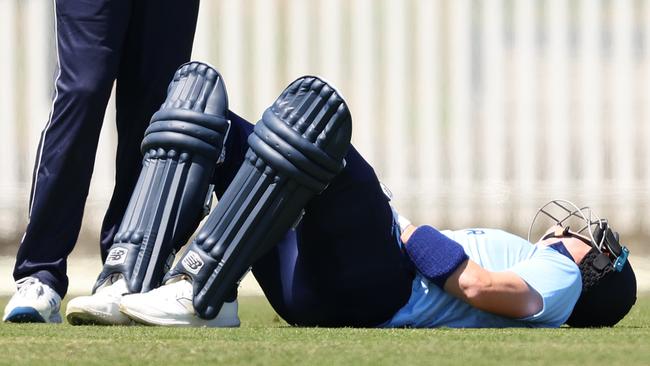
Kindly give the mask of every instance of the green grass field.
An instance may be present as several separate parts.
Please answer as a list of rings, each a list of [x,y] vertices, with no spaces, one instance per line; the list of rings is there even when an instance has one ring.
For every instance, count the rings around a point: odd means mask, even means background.
[[[416,364],[441,365],[449,364],[540,365],[563,364],[650,365],[650,295],[646,294],[638,300],[637,305],[623,322],[611,329],[490,329],[482,330],[460,329],[340,329],[288,327],[273,311],[263,297],[240,297],[240,315],[243,327],[237,329],[175,329],[138,326],[126,327],[111,327],[32,324],[0,324],[0,365],[96,365],[140,365],[213,364],[238,365],[242,364],[271,365],[299,364],[303,365],[362,364],[412,365]],[[1,298],[0,303],[3,308],[8,298]]]

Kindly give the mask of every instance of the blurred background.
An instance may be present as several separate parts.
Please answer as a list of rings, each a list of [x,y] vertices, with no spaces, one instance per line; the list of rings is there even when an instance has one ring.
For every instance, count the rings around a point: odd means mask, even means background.
[[[429,223],[443,229],[476,226],[502,227],[524,236],[537,207],[550,199],[559,197],[590,205],[613,224],[636,256],[650,255],[650,0],[202,0],[193,58],[211,63],[224,75],[233,111],[254,122],[287,84],[302,74],[319,74],[337,86],[346,98],[354,118],[353,143],[370,162],[394,194],[394,205],[415,223]],[[5,255],[5,266],[10,266],[26,224],[31,176],[39,135],[47,120],[53,92],[56,62],[52,0],[0,0],[0,239],[0,255]],[[115,134],[113,105],[107,111],[83,227],[76,253],[98,268],[98,230],[113,187]]]

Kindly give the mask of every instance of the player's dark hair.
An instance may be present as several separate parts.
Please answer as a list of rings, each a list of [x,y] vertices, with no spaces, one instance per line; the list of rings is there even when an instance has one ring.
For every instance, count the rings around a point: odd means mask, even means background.
[[[582,291],[570,317],[566,323],[573,327],[600,327],[613,326],[627,314],[636,301],[636,277],[628,260],[619,273],[610,265],[601,265],[604,254],[600,253],[596,248],[592,248],[585,256],[579,264],[582,280]]]

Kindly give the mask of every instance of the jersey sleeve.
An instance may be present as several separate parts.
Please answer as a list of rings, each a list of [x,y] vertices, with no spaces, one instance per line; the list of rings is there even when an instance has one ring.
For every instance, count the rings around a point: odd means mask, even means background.
[[[550,248],[539,248],[530,258],[518,263],[508,270],[518,275],[543,298],[543,307],[538,313],[519,320],[531,322],[539,326],[558,327],[565,323],[569,317],[579,297],[582,288],[580,271],[577,265],[570,259]]]

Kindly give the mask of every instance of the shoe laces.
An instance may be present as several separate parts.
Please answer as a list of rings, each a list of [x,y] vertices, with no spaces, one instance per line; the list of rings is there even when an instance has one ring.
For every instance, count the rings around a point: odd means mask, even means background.
[[[186,309],[189,311],[194,312],[193,301],[193,287],[190,281],[184,278],[176,282],[171,284],[170,286],[176,286],[176,301]]]
[[[97,289],[96,293],[103,293],[109,295],[120,296],[129,293],[128,288],[124,279],[123,275],[118,273],[113,274],[109,275],[102,285]]]
[[[44,289],[42,283],[38,279],[31,277],[27,277],[16,281],[17,291],[20,295],[25,296],[31,295],[37,297],[41,297],[44,293]]]
[[[193,288],[190,281],[182,275],[182,277],[178,277],[166,282],[164,285],[155,289],[150,292],[153,296],[154,292],[157,296],[161,296],[163,298],[183,303],[185,302],[180,300],[187,300],[191,306],[191,304],[193,297]]]
[[[169,293],[174,292],[176,298],[192,298],[192,289],[191,282],[187,281],[187,279],[180,277],[179,279],[170,281],[165,284],[157,289],[162,292],[166,292]]]
[[[177,289],[177,293],[179,297],[187,298],[191,300],[193,297],[193,288],[191,282],[187,281],[179,281],[179,284]]]

